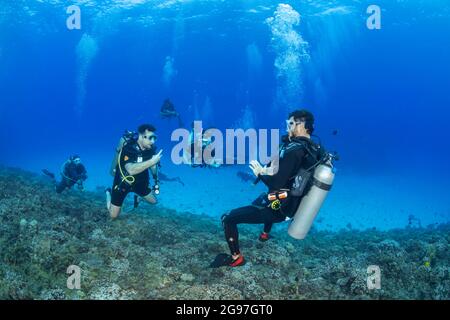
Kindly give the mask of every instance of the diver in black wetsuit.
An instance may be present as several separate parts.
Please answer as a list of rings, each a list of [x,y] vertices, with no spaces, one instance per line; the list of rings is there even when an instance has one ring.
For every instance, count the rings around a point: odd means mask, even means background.
[[[203,156],[206,148],[213,142],[211,130],[215,130],[215,128],[210,127],[197,133],[194,128],[194,121],[191,125],[192,129],[189,136],[190,146],[191,147],[187,148],[183,154],[186,163],[190,164],[191,167],[196,168],[198,167],[203,168],[218,168],[222,165],[215,157],[215,150],[212,148],[210,156],[206,160]],[[195,147],[198,143],[198,153]],[[202,161],[198,161],[199,158]]]
[[[162,149],[157,154],[155,144],[157,137],[155,133],[156,129],[152,125],[144,124],[139,127],[137,137],[128,137],[133,133],[128,133],[122,138],[116,151],[113,163],[115,168],[110,171],[114,176],[114,180],[112,189],[106,189],[106,195],[107,207],[110,213],[111,218],[114,219],[120,214],[123,203],[128,193],[132,192],[143,198],[150,203],[155,204],[157,201],[152,191],[157,191],[149,187],[149,170],[151,170],[154,181],[159,191],[159,185],[157,168],[162,156]]]
[[[173,118],[177,118],[179,123],[179,126],[180,128],[184,126],[179,113],[176,110],[174,104],[169,100],[171,99],[165,99],[161,107],[160,114],[163,118],[169,118],[167,119]]]
[[[58,183],[56,183],[55,175],[46,169],[42,169],[43,173],[53,179],[56,184],[56,193],[62,193],[66,189],[71,189],[76,183],[80,191],[84,190],[83,183],[87,178],[87,172],[78,155],[73,155],[64,163],[61,172],[61,181]]]
[[[279,223],[294,215],[302,197],[294,197],[289,195],[289,191],[292,185],[292,180],[301,168],[308,168],[316,163],[320,156],[320,147],[311,141],[311,135],[314,129],[314,117],[309,111],[299,110],[291,113],[287,122],[288,135],[283,137],[283,142],[280,147],[279,162],[276,173],[270,175],[270,167],[263,167],[256,161],[251,162],[250,167],[257,178],[264,182],[268,189],[268,193],[262,195],[249,206],[238,208],[222,216],[222,222],[227,243],[232,255],[222,254],[217,256],[211,267],[217,267],[227,265],[233,267],[244,265],[245,261],[239,249],[237,224],[264,224],[264,230],[258,239],[264,241],[268,240],[273,223]],[[271,167],[277,165],[272,163]]]

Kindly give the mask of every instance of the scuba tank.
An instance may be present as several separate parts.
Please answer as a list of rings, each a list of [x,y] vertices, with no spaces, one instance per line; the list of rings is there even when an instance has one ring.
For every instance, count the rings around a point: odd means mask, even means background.
[[[125,131],[121,138],[120,139],[115,152],[110,168],[110,175],[114,177],[115,176],[118,159],[119,154],[125,144],[137,141],[138,137],[138,133],[126,130]]]
[[[122,152],[123,148],[129,144],[138,144],[137,143],[139,136],[139,134],[135,132],[126,130],[125,132],[119,141],[112,163],[111,162],[110,174],[115,178],[117,171],[120,173],[121,183],[125,182],[131,185],[135,182],[135,177],[129,174],[122,167],[120,163],[120,159]],[[152,190],[158,196],[160,192],[159,181],[156,173],[156,177],[154,174],[153,179],[155,180],[155,184]],[[157,163],[156,167],[159,168],[161,167],[161,163]],[[136,148],[139,149],[140,148],[136,145]],[[116,189],[118,186],[116,184]]]
[[[311,186],[307,194],[303,197],[290,225],[288,229],[288,234],[292,237],[299,240],[304,239],[308,233],[316,216],[322,205],[333,183],[335,175],[335,171],[331,160],[338,160],[338,155],[327,153],[321,161],[321,163],[315,168],[311,183]]]

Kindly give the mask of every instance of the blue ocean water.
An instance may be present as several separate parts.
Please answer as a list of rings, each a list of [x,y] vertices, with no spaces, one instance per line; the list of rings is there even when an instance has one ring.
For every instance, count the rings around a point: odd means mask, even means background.
[[[170,182],[163,184],[160,205],[186,211],[218,217],[229,209],[248,204],[264,187],[252,187],[235,176],[238,170],[249,171],[247,165],[210,169],[176,166],[171,162],[170,152],[175,144],[169,137],[179,122],[160,118],[159,109],[165,97],[172,100],[187,127],[194,120],[202,120],[205,127],[230,128],[283,128],[288,111],[305,107],[315,113],[317,133],[328,150],[338,150],[340,157],[335,185],[316,221],[317,228],[339,229],[344,227],[385,229],[407,226],[409,215],[414,215],[424,225],[450,221],[450,201],[447,196],[450,158],[448,123],[450,100],[450,7],[447,1],[376,1],[381,10],[381,30],[368,30],[366,21],[370,15],[366,10],[373,1],[201,1],[92,0],[80,1],[45,0],[27,1],[1,0],[0,10],[0,164],[38,172],[44,167],[56,172],[69,155],[79,153],[88,170],[87,189],[110,185],[113,181],[108,172],[116,144],[125,129],[134,129],[141,123],[152,123],[158,128],[158,147],[164,149],[162,171],[169,176],[182,178],[186,186]],[[68,5],[78,5],[81,10],[81,30],[69,30],[66,25]]]

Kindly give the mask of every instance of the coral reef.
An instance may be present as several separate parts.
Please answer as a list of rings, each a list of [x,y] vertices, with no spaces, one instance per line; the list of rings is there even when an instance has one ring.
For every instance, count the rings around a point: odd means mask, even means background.
[[[385,232],[374,230],[343,230],[335,233],[314,231],[303,241],[292,240],[280,227],[273,232],[274,239],[264,243],[257,241],[260,226],[240,226],[242,250],[248,262],[245,266],[233,269],[228,268],[210,269],[208,265],[218,253],[227,251],[219,219],[165,209],[162,204],[155,206],[143,205],[132,213],[124,214],[116,221],[111,221],[105,208],[103,193],[71,191],[58,196],[48,181],[25,171],[0,167],[0,299],[450,299],[449,255],[450,225],[399,229]],[[369,290],[367,286],[367,267],[376,264],[381,270],[381,289]],[[81,289],[67,289],[67,269],[72,264],[81,268]]]

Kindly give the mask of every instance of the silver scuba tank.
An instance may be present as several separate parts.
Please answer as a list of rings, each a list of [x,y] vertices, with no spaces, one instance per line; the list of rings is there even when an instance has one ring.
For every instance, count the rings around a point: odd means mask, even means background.
[[[326,197],[333,183],[335,175],[331,161],[327,161],[325,164],[321,164],[316,167],[312,180],[312,185],[308,193],[303,197],[290,225],[288,229],[288,234],[292,237],[299,240],[304,239],[309,231],[314,220]]]

